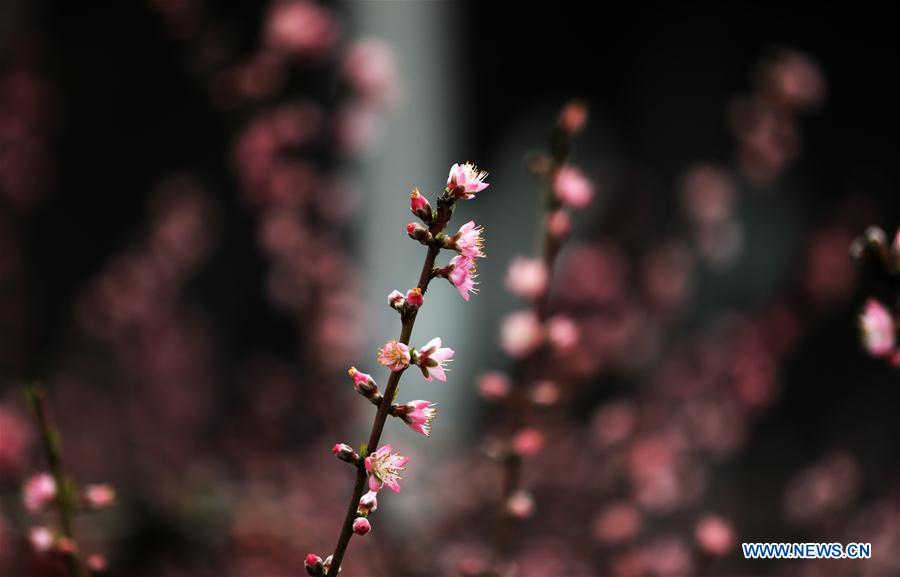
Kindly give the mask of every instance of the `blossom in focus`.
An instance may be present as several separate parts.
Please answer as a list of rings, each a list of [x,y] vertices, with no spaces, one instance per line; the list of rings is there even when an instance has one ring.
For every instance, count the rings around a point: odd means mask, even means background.
[[[408,346],[395,340],[391,340],[380,349],[378,357],[378,361],[392,371],[400,371],[406,368],[410,363],[410,355]]]
[[[30,478],[25,484],[23,494],[23,501],[27,510],[32,513],[37,513],[47,504],[55,498],[57,493],[57,489],[55,480],[49,473],[40,473]]]
[[[371,530],[371,526],[368,520],[364,517],[357,517],[353,523],[352,527],[354,532],[358,535],[365,535]]]
[[[888,309],[877,300],[869,298],[859,318],[859,323],[863,345],[871,356],[880,357],[890,354],[895,345],[896,331],[893,319]]]
[[[410,208],[411,212],[425,222],[430,223],[433,217],[433,210],[426,197],[420,194],[418,188],[414,188],[411,193]]]
[[[546,265],[539,259],[526,258],[517,256],[511,262],[506,277],[506,285],[509,291],[518,296],[531,300],[535,300],[545,292],[549,277]]]
[[[473,198],[475,194],[483,190],[490,185],[483,180],[487,177],[488,173],[484,171],[480,171],[474,164],[468,162],[463,164],[455,164],[451,167],[447,182],[447,188],[456,198],[469,199]]]
[[[406,305],[411,308],[416,309],[420,308],[424,303],[424,297],[421,290],[417,286],[416,288],[411,289],[406,293],[405,300]]]
[[[517,358],[525,357],[539,346],[543,339],[543,332],[540,322],[535,314],[531,311],[520,311],[509,315],[502,322],[500,339],[502,348],[511,356]]]
[[[574,208],[583,208],[587,206],[593,198],[593,186],[580,170],[571,166],[563,166],[557,173],[554,180],[554,192],[558,199],[565,204]]]
[[[388,302],[389,306],[398,310],[402,308],[405,303],[405,299],[403,294],[397,290],[393,290],[388,296]]]
[[[397,416],[403,420],[413,430],[425,436],[430,436],[432,423],[437,414],[437,410],[433,402],[425,400],[415,400],[399,406],[396,409]]]
[[[439,337],[435,337],[422,348],[416,351],[415,363],[419,366],[423,374],[428,381],[432,381],[432,377],[442,381],[446,381],[445,366],[448,361],[451,360],[455,353],[452,349],[441,346],[442,342]]]
[[[469,221],[461,226],[456,234],[450,238],[449,247],[459,252],[464,256],[475,258],[485,256],[482,250],[483,244],[483,240],[482,236],[483,231],[483,227],[475,225],[474,221]]]
[[[464,300],[468,301],[471,293],[477,292],[475,278],[477,278],[477,269],[476,264],[473,258],[462,255],[458,255],[451,260],[448,266],[450,271],[447,274],[447,278],[453,286],[457,288]]]
[[[323,571],[323,560],[318,556],[310,552],[305,558],[304,565],[307,571],[311,575],[320,575]]]
[[[351,367],[348,371],[349,376],[353,379],[355,390],[368,398],[379,391],[374,379],[369,375],[358,370],[354,367]]]
[[[369,487],[371,491],[378,492],[384,485],[398,494],[400,490],[399,481],[403,479],[399,474],[404,470],[409,458],[392,452],[391,444],[386,444],[365,459],[365,468],[369,475]]]

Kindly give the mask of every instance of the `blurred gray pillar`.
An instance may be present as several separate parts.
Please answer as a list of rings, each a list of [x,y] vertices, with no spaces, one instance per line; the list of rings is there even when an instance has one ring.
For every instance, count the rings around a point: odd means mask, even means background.
[[[375,364],[374,351],[390,338],[397,338],[399,331],[398,315],[386,306],[386,295],[395,288],[404,292],[416,284],[425,252],[423,247],[407,238],[404,226],[414,218],[409,211],[409,192],[416,185],[432,200],[443,190],[450,164],[470,159],[461,141],[463,132],[473,130],[465,125],[464,93],[459,81],[464,76],[460,38],[453,36],[454,22],[461,20],[460,4],[452,1],[357,0],[347,3],[358,37],[375,36],[386,40],[396,52],[403,96],[397,108],[388,114],[380,135],[379,144],[364,162],[361,170],[362,208],[360,255],[364,262],[366,309],[374,312],[370,322],[371,332],[364,344],[363,355],[372,355],[360,361],[360,369],[371,373],[383,383],[386,371]],[[459,403],[471,395],[476,343],[472,342],[472,323],[476,318],[477,296],[468,304],[444,281],[434,281],[426,297],[426,306],[416,323],[411,345],[421,345],[434,336],[442,336],[445,345],[455,349],[459,360],[451,364],[448,383],[425,382],[417,371],[409,371],[401,383],[400,400],[429,399],[441,406],[435,436],[427,442],[429,450],[458,440],[465,424],[465,413]],[[455,226],[478,216],[476,202],[458,209]],[[388,426],[385,436],[386,443],[407,432]],[[408,437],[401,445],[409,448]]]

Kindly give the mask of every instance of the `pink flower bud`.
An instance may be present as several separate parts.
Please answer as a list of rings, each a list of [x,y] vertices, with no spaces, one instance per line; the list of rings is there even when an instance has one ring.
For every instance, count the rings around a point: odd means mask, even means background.
[[[40,473],[32,477],[26,482],[23,493],[23,501],[27,510],[32,513],[36,513],[43,509],[43,507],[55,499],[57,493],[57,489],[55,480],[49,473]]]
[[[36,552],[40,553],[44,553],[50,550],[54,544],[54,536],[49,528],[42,526],[30,528],[28,535],[28,540]]]
[[[537,259],[531,259],[517,256],[513,258],[506,276],[506,285],[510,292],[523,298],[534,300],[541,296],[546,290],[548,279],[548,272],[544,263]]]
[[[404,308],[405,300],[403,294],[397,290],[393,290],[388,296],[388,303],[390,307],[400,311]]]
[[[371,528],[370,524],[367,518],[363,517],[358,517],[353,523],[353,531],[358,535],[364,535],[370,532]]]
[[[570,234],[572,225],[571,224],[571,218],[565,210],[561,209],[557,209],[550,214],[547,218],[547,228],[550,234],[557,240],[563,240]]]
[[[377,501],[377,492],[369,491],[360,498],[357,513],[360,516],[366,516],[372,512],[376,511],[378,506]]]
[[[333,446],[332,453],[339,459],[351,463],[356,463],[360,457],[348,444],[338,443]]]
[[[425,223],[430,225],[433,220],[433,210],[427,199],[419,193],[418,188],[414,188],[411,193],[411,212]]]
[[[95,509],[99,509],[107,507],[113,504],[116,496],[113,488],[108,484],[92,484],[86,486],[84,490],[84,498],[87,504]]]
[[[433,236],[424,224],[412,222],[408,224],[406,228],[408,236],[414,240],[416,240],[423,244],[427,244],[433,240]]]
[[[304,565],[308,574],[314,577],[318,577],[323,575],[323,566],[324,568],[323,560],[318,556],[310,552],[305,558]]]
[[[486,399],[491,400],[498,400],[507,396],[511,388],[510,379],[504,374],[496,371],[484,374],[479,377],[476,385],[480,394]]]
[[[545,440],[543,433],[537,429],[531,428],[527,428],[520,431],[513,437],[512,444],[513,450],[519,455],[527,457],[534,456],[543,448]]]
[[[594,193],[592,184],[583,174],[579,169],[571,166],[564,166],[557,172],[554,182],[554,192],[558,199],[565,204],[574,208],[585,208],[590,202]]]
[[[535,505],[532,495],[527,490],[518,490],[511,495],[507,501],[506,506],[508,513],[514,517],[520,519],[524,519],[530,517],[533,513]]]
[[[570,102],[562,109],[559,119],[559,126],[562,131],[570,137],[575,134],[581,131],[586,122],[588,113],[586,105],[581,101],[576,100]]]
[[[371,376],[365,373],[358,371],[355,367],[351,367],[348,372],[354,383],[354,387],[356,391],[365,397],[371,400],[380,400],[380,395],[377,384]]]
[[[408,308],[412,310],[416,310],[424,304],[424,297],[421,290],[417,287],[408,291],[405,297],[405,301]]]

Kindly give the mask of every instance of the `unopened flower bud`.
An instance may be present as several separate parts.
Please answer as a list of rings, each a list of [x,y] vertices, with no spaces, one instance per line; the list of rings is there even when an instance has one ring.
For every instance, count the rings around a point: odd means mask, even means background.
[[[563,109],[560,114],[559,121],[559,127],[566,135],[571,137],[582,129],[586,122],[588,113],[587,107],[583,101],[575,100],[568,103]]]
[[[351,463],[356,463],[359,459],[359,455],[348,445],[341,443],[337,443],[332,449],[332,453],[339,459]]]
[[[411,212],[426,224],[430,224],[433,220],[433,211],[426,197],[422,196],[419,192],[418,188],[414,188],[411,193]]]
[[[371,531],[371,527],[369,521],[364,517],[358,517],[353,523],[353,531],[358,535],[364,535]]]
[[[421,290],[417,287],[408,291],[405,297],[405,301],[406,305],[409,310],[416,310],[424,304],[424,297]]]
[[[320,557],[310,552],[305,559],[304,565],[308,574],[314,577],[318,577],[323,575],[323,567],[324,569],[323,561]]]
[[[400,311],[404,308],[405,300],[403,294],[397,290],[393,290],[388,296],[388,303],[390,307]]]
[[[323,562],[323,574],[327,575],[330,574],[330,568],[332,563],[333,555],[328,555]],[[338,575],[343,570],[341,566],[338,570]]]
[[[377,384],[371,376],[358,370],[354,367],[352,367],[347,371],[354,383],[354,387],[356,391],[365,397],[371,400],[376,399],[380,399],[380,394]]]
[[[412,223],[412,222],[407,225],[407,234],[413,239],[418,241],[423,244],[427,244],[433,240],[432,235],[426,226],[420,223]]]
[[[360,516],[366,516],[377,509],[378,506],[377,501],[377,493],[373,491],[369,491],[361,497],[358,505],[357,514]]]

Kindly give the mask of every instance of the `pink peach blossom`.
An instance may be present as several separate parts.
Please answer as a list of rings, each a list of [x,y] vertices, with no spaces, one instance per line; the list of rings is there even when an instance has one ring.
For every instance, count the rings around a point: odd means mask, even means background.
[[[348,371],[349,376],[352,378],[355,390],[364,396],[368,397],[377,392],[378,388],[374,379],[369,375],[358,370],[354,367],[350,367]]]
[[[433,215],[433,210],[427,198],[420,194],[418,188],[414,188],[411,192],[410,209],[412,213],[426,222],[431,222]]]
[[[579,169],[568,165],[562,167],[557,173],[554,180],[554,191],[558,199],[565,204],[574,208],[583,208],[587,206],[592,199],[594,193],[592,184],[583,174]]]
[[[480,394],[485,398],[489,400],[494,400],[501,399],[507,396],[511,388],[511,383],[508,375],[495,371],[481,375],[477,380],[477,387]]]
[[[722,556],[728,554],[734,546],[735,538],[734,531],[730,523],[723,518],[715,515],[706,515],[698,521],[695,530],[695,538],[700,549],[711,555],[718,556]]]
[[[51,530],[43,526],[37,526],[30,529],[28,533],[28,539],[35,551],[42,553],[49,551],[53,547],[54,541],[54,536]]]
[[[416,357],[415,362],[420,368],[426,379],[430,382],[433,377],[446,382],[445,364],[454,357],[455,351],[449,348],[442,347],[442,342],[439,337],[435,337],[422,348],[415,352]]]
[[[437,410],[433,402],[425,400],[415,400],[399,406],[396,408],[397,416],[401,418],[411,429],[425,436],[430,436],[432,423],[437,414]]]
[[[463,164],[454,164],[450,170],[447,182],[447,190],[452,194],[458,198],[469,199],[473,198],[475,194],[483,190],[490,185],[483,180],[487,177],[488,173],[484,171],[480,171],[474,164],[468,162]]]
[[[896,329],[893,318],[887,308],[877,300],[869,298],[859,318],[859,323],[863,344],[868,353],[875,357],[881,357],[889,355],[895,346],[896,334]]]
[[[566,351],[572,348],[577,342],[579,338],[579,330],[577,325],[570,318],[560,315],[556,315],[547,321],[547,335],[550,342],[556,348],[562,351]]]
[[[512,494],[507,500],[506,507],[509,514],[518,519],[525,519],[529,517],[533,514],[535,506],[534,499],[530,492],[520,489]]]
[[[414,309],[420,308],[424,303],[424,297],[421,290],[417,287],[409,290],[406,294],[405,299],[405,303],[410,307]]]
[[[319,56],[332,46],[338,39],[338,24],[332,13],[313,2],[302,0],[287,0],[274,3],[266,24],[266,41],[271,48],[279,52],[300,56]]]
[[[470,220],[461,227],[456,234],[450,238],[450,248],[456,250],[464,256],[475,258],[485,256],[482,250],[483,244],[483,240],[482,236],[483,231],[483,227],[475,225],[474,221]]]
[[[453,286],[457,288],[464,300],[468,301],[471,293],[477,292],[475,278],[477,278],[477,267],[474,259],[463,255],[458,255],[451,260],[448,266],[450,271],[447,274],[447,278]]]
[[[509,291],[516,295],[530,300],[534,300],[543,295],[546,290],[549,276],[546,266],[541,260],[516,256],[511,262],[506,277],[506,285]]]
[[[380,349],[378,357],[379,362],[394,372],[404,370],[410,363],[410,355],[408,346],[395,340],[391,340]]]
[[[365,467],[369,475],[369,487],[371,492],[377,492],[385,485],[397,494],[400,490],[399,481],[403,479],[399,474],[404,470],[409,458],[392,452],[391,444],[386,444],[365,459]]]
[[[525,428],[516,433],[512,441],[512,445],[515,452],[523,456],[532,456],[536,454],[543,448],[545,441],[544,435],[540,430],[533,428]]]
[[[115,501],[116,496],[115,491],[111,485],[104,483],[99,484],[93,484],[87,485],[84,489],[84,497],[86,502],[92,507],[96,509],[104,508],[112,505]]]

